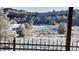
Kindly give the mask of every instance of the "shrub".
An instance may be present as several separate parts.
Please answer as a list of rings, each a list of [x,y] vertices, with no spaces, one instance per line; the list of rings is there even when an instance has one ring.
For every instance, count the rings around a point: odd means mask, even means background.
[[[20,37],[24,37],[25,35],[25,27],[22,25],[20,25],[17,29],[16,31],[18,35],[19,34]]]
[[[66,28],[67,28],[65,23],[60,23],[58,29],[58,33],[61,34],[65,34],[66,30]]]

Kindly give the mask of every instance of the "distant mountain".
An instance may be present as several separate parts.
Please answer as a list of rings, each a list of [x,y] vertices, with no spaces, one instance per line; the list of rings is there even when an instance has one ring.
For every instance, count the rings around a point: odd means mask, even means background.
[[[66,23],[67,22],[68,14],[68,10],[62,11],[63,10],[59,11],[55,11],[55,10],[51,12],[40,13],[36,12],[28,12],[24,10],[20,10],[9,8],[4,8],[4,13],[8,15],[6,16],[10,18],[10,20],[16,18],[17,23],[23,23],[31,21],[33,21],[35,25],[46,24],[53,24],[54,26],[54,22],[58,23],[62,22]],[[74,25],[78,25],[79,27],[79,22],[78,24],[79,20],[79,10],[74,10],[73,15],[73,23],[72,24]]]

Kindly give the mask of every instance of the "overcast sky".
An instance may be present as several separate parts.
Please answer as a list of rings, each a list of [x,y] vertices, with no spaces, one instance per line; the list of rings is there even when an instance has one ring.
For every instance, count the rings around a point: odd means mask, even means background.
[[[47,12],[55,10],[58,11],[63,10],[67,10],[69,8],[65,7],[12,7],[12,8],[25,10],[27,11],[34,12]],[[75,7],[75,9],[79,9],[78,7]]]

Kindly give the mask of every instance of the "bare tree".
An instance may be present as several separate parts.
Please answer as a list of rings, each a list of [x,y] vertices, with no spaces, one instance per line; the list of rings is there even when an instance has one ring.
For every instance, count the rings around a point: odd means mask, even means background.
[[[13,36],[13,34],[9,29],[11,24],[10,23],[7,19],[9,18],[4,17],[4,13],[3,9],[0,9],[0,38],[4,37],[8,37]]]
[[[0,9],[0,42],[4,41],[4,38],[6,38],[6,42],[10,41],[8,40],[13,41],[9,39],[11,39],[11,37],[15,37],[15,33],[11,32],[9,29],[11,25],[9,21],[8,22],[9,17],[8,19],[4,14],[4,13],[3,9]],[[4,46],[6,47],[11,47],[9,45]],[[5,47],[3,46],[5,45],[0,45],[0,47]]]

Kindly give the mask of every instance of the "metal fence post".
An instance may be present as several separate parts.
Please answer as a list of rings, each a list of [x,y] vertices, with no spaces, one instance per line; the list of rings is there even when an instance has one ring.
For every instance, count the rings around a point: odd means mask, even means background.
[[[71,38],[71,34],[72,24],[73,12],[73,7],[69,7],[69,11],[68,18],[67,26],[67,30],[66,43],[66,51],[70,51],[70,46]]]
[[[15,51],[15,43],[16,41],[14,36],[13,45],[13,51]]]

